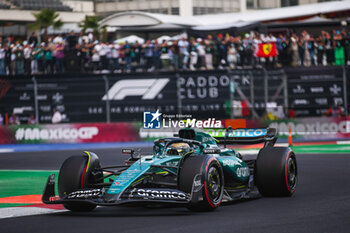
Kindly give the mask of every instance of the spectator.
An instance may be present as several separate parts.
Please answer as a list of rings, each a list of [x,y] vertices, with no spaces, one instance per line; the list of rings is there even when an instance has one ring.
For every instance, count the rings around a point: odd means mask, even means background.
[[[62,73],[64,70],[64,48],[63,42],[57,42],[59,43],[55,43],[54,52],[55,50],[56,60],[56,72],[58,73]]]
[[[213,63],[214,51],[215,51],[214,47],[215,45],[211,35],[208,35],[207,40],[205,40],[205,61],[206,67],[209,71],[210,70],[214,69]]]
[[[28,120],[27,124],[30,125],[37,124],[37,122],[35,116],[32,114],[31,114]]]
[[[276,58],[274,57],[270,57],[266,59],[266,66],[269,67],[275,67],[276,65]],[[274,35],[270,33],[268,36],[268,37],[265,38],[265,42],[274,43],[278,42],[277,41],[276,37],[274,36],[272,36]]]
[[[9,119],[9,124],[12,125],[20,125],[20,121],[18,116],[14,113],[13,113]]]
[[[178,45],[180,49],[180,56],[181,66],[183,69],[187,69],[187,67],[189,56],[189,43],[186,39],[185,37],[182,37],[180,41],[179,40]]]
[[[23,48],[21,44],[17,41],[15,46],[13,52],[15,55],[15,71],[16,75],[19,75],[24,74],[24,57]]]
[[[107,41],[106,43],[101,43],[102,47],[102,48],[99,53],[100,54],[101,64],[103,72],[106,72],[108,70],[109,66],[109,59],[108,61],[107,56],[110,53],[110,49],[109,44]]]
[[[290,64],[289,51],[289,44],[285,37],[284,36],[280,34],[278,39],[279,43],[278,42],[279,46],[276,48],[278,48],[279,56],[279,62],[280,62],[282,66],[288,66]]]
[[[95,72],[99,70],[100,70],[100,56],[98,50],[96,49],[96,45],[97,45],[98,45],[98,42],[99,41],[95,41],[95,46],[92,51],[92,57],[93,71],[95,71]],[[98,49],[99,47],[97,46]]]
[[[15,51],[16,49],[14,44],[12,44],[10,45],[11,51],[11,56],[10,54],[11,63],[10,61],[11,72],[12,74],[16,74],[16,53]]]
[[[228,53],[227,58],[228,64],[231,69],[234,69],[236,67],[237,61],[237,52],[235,47],[234,44],[230,44],[229,46],[228,44],[227,50],[228,48]]]
[[[221,68],[227,65],[227,52],[226,39],[220,39],[218,45],[217,50],[219,51],[215,54],[217,54],[217,61],[219,66],[217,67],[220,68]],[[250,39],[249,44],[249,48],[247,48],[250,57],[250,61],[253,61],[251,60],[252,56],[252,42]],[[252,64],[251,62],[250,64]]]
[[[6,52],[1,43],[0,44],[0,75],[6,75],[5,64],[5,54]]]
[[[315,45],[317,53],[317,64],[318,66],[323,65],[323,60],[325,47],[325,43],[323,39],[322,40],[322,36],[320,36],[316,38]]]
[[[150,40],[149,40],[144,44],[143,48],[145,52],[144,55],[146,61],[145,65],[145,69],[148,70],[152,70],[154,68],[152,63],[153,55],[153,49],[154,45],[152,44]]]
[[[175,40],[174,40],[171,47],[170,46],[171,56],[171,64],[172,64],[174,69],[177,70],[179,69],[179,61],[180,49],[177,41]]]
[[[32,74],[34,74],[38,73],[38,63],[37,54],[40,52],[37,50],[40,50],[36,47],[34,47],[32,51],[32,56],[33,58],[31,64],[31,68]]]
[[[47,46],[43,48],[44,54],[44,72],[47,74],[52,74],[54,72],[54,68],[52,52],[52,47],[51,49],[50,45],[47,45]]]
[[[111,71],[115,71],[119,72],[120,68],[119,63],[119,52],[120,48],[119,44],[115,43],[114,43],[112,44],[111,45],[111,52],[112,66]]]
[[[30,44],[34,44],[34,45],[38,44],[38,40],[37,36],[35,32],[32,32],[31,36],[28,38],[28,43]]]
[[[11,51],[11,47],[8,46],[10,45],[5,45],[5,69],[7,74],[11,75],[13,74],[11,64],[11,56],[12,52]]]
[[[68,51],[69,50],[74,50],[76,45],[77,43],[78,45],[78,38],[75,34],[74,31],[71,31],[69,35],[68,35],[66,40],[67,44]]]
[[[289,108],[288,113],[288,115],[290,119],[294,119],[296,117],[296,113],[293,108]]]
[[[332,65],[334,62],[334,55],[333,40],[328,32],[323,32],[323,38],[325,42],[326,55],[327,59],[327,65]]]
[[[304,66],[304,54],[305,50],[304,43],[304,39],[301,35],[298,40],[298,50],[300,65],[303,66]]]
[[[152,41],[154,45],[153,56],[153,62],[155,69],[161,69],[161,62],[160,58],[161,54],[161,45],[158,44],[157,40],[153,41]]]
[[[304,45],[303,43],[304,51],[304,66],[308,67],[311,66],[311,60],[312,58],[310,52],[312,45],[308,45],[311,43],[310,36],[305,30],[302,34],[304,39]]]
[[[246,33],[241,36],[234,37],[229,35],[218,34],[217,36],[208,35],[205,39],[181,37],[181,40],[163,41],[160,45],[158,42],[149,40],[144,44],[138,43],[112,44],[102,41],[92,42],[92,36],[80,32],[78,38],[73,31],[68,35],[49,36],[48,43],[34,44],[38,41],[35,33],[22,43],[18,41],[14,42],[14,37],[8,37],[0,41],[0,75],[50,73],[61,73],[67,70],[65,65],[69,64],[65,59],[75,59],[82,72],[99,72],[108,73],[125,71],[125,72],[145,70],[150,71],[161,69],[165,71],[172,69],[208,70],[225,68],[258,67],[292,66],[331,65],[347,65],[350,51],[350,34],[344,30],[338,31],[334,30],[330,33],[322,30],[321,35],[312,36],[305,30],[299,35],[293,34],[289,37],[281,33],[277,38],[272,34],[266,35],[255,32]],[[264,57],[258,54],[261,43],[275,43],[278,52],[276,57]]]
[[[54,44],[59,44],[64,42],[63,39],[62,35],[60,34],[54,38],[53,41]],[[37,44],[36,42],[35,44]]]
[[[46,45],[45,42],[42,42],[39,47],[37,56],[38,62],[38,67],[39,73],[44,73],[44,69],[45,69],[44,65],[45,59],[45,49]]]
[[[344,61],[345,59],[345,65],[348,64],[349,60],[350,56],[349,58],[350,48],[350,33],[346,33],[345,29],[344,31],[343,29],[341,32],[343,39],[344,51],[345,57]]]
[[[262,43],[261,35],[259,33],[255,33],[255,36],[253,40],[253,66],[255,67],[259,67],[260,69],[263,59],[259,57],[258,58],[259,44]],[[232,40],[231,44],[236,47],[234,41],[234,39],[230,39],[231,42]]]
[[[336,32],[333,38],[334,38],[334,50],[335,64],[338,65],[345,65],[345,60],[344,43],[343,38],[341,34],[340,35],[340,31],[336,31]]]
[[[291,65],[293,66],[297,66],[299,64],[298,47],[298,36],[297,38],[296,34],[292,34],[291,38],[290,39],[290,47],[292,59],[292,61]]]
[[[62,116],[60,112],[55,108],[54,107],[52,119],[52,123],[55,124],[61,123],[62,119]]]
[[[137,67],[139,67],[141,64],[142,48],[142,47],[137,40],[136,41],[133,47],[134,55],[133,59]]]
[[[170,60],[169,49],[168,42],[165,40],[164,39],[161,45],[160,44],[161,51],[160,60],[161,58],[162,69],[164,70],[168,70],[170,66]],[[173,43],[169,42],[170,45],[173,45],[171,44]]]
[[[205,46],[204,41],[200,38],[198,38],[197,41],[197,45],[196,45],[198,56],[199,62],[198,60],[198,65],[199,69],[204,69],[202,70],[206,69],[206,65],[205,54],[206,56],[205,50]]]
[[[198,45],[193,37],[192,39],[191,37],[190,42],[190,67],[189,65],[190,70],[194,70],[196,69],[196,65],[198,61],[198,54],[197,47]]]
[[[32,49],[30,45],[27,41],[25,41],[23,42],[24,48],[23,52],[24,58],[24,66],[25,74],[29,75],[29,74],[33,73],[31,71],[32,53]]]
[[[91,61],[92,57],[92,53],[91,48],[92,47],[89,43],[85,41],[81,48],[82,58],[82,63],[83,73],[84,71],[86,72],[92,69]]]
[[[129,41],[125,41],[125,43],[123,47],[124,53],[125,69],[125,71],[130,72],[131,70],[131,47],[128,42]],[[154,62],[153,63],[154,65]]]
[[[328,110],[326,113],[326,116],[330,116],[334,117],[341,116],[342,114],[342,109],[341,107],[336,104],[338,103],[334,103]]]

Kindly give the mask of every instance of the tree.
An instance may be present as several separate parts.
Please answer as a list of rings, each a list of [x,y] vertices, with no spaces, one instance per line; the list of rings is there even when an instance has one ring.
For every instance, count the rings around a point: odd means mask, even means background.
[[[54,10],[48,9],[42,9],[40,12],[36,13],[32,13],[36,20],[36,22],[30,25],[29,26],[30,29],[35,30],[39,30],[44,29],[44,41],[47,42],[48,37],[48,33],[47,31],[48,27],[53,26],[54,29],[60,29],[58,28],[62,27],[63,23],[59,18],[58,20],[59,14],[60,13],[56,13]]]
[[[86,30],[90,29],[92,30],[95,37],[95,38],[99,39],[101,31],[103,33],[106,29],[107,26],[105,25],[101,27],[99,25],[99,18],[96,16],[90,16],[86,15],[84,20],[80,22],[78,26],[79,26],[85,34]]]

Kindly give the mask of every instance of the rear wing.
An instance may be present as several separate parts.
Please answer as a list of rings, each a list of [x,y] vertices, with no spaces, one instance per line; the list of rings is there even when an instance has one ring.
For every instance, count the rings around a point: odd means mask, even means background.
[[[226,147],[227,144],[253,144],[264,143],[264,147],[269,146],[273,146],[275,143],[277,139],[277,130],[274,128],[258,128],[244,129],[246,128],[238,129],[232,129],[231,127],[227,127],[223,137],[212,136],[216,139],[216,140],[218,144],[222,144]]]

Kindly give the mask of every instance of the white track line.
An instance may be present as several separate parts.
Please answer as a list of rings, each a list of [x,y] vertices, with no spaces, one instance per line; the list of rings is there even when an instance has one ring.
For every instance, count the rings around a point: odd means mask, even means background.
[[[19,217],[35,215],[49,214],[53,213],[64,212],[68,210],[58,210],[46,208],[34,207],[10,207],[8,208],[0,208],[0,219],[8,218]]]
[[[1,148],[0,151],[0,153],[7,153],[14,152],[14,149],[6,148]]]
[[[346,141],[336,141],[336,144],[350,144],[350,141],[348,140],[344,140]]]

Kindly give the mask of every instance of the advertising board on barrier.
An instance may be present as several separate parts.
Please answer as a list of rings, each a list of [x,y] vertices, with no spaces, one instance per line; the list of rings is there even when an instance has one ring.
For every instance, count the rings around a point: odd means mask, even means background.
[[[133,123],[113,123],[109,124],[101,123],[97,123],[93,124],[68,124],[46,125],[34,125],[12,126],[6,126],[0,127],[0,144],[16,144],[39,143],[80,143],[103,142],[122,142],[139,141],[138,128],[137,124]]]
[[[299,69],[288,69],[288,99],[290,107],[295,111],[296,115],[301,117],[325,115],[330,107],[335,106],[344,108],[345,103],[344,96],[344,90],[345,86],[344,83],[343,70],[339,67],[329,67],[325,68],[317,67],[318,68]]]
[[[29,118],[34,116],[40,125],[51,123],[54,108],[58,110],[64,117],[62,123],[113,122],[119,122],[142,121],[142,112],[153,112],[158,109],[165,114],[189,114],[198,119],[214,118],[221,120],[235,117],[262,118],[273,104],[294,113],[294,117],[305,117],[331,115],[327,113],[330,107],[340,107],[346,114],[348,108],[349,82],[345,83],[349,68],[335,67],[299,67],[268,70],[260,69],[245,69],[171,72],[150,73],[110,74],[74,74],[38,75],[34,77],[21,77],[17,79],[6,77],[0,77],[0,114],[10,116],[13,112],[18,116],[21,123],[27,123]]]
[[[273,128],[277,129],[281,138],[286,138],[288,135],[288,130],[290,126],[292,134],[294,138],[313,139],[337,139],[346,138],[350,137],[350,117],[313,117],[311,118],[304,118],[283,120],[277,121],[267,122],[267,126]]]
[[[42,143],[83,143],[106,142],[128,142],[146,140],[151,140],[162,137],[173,137],[181,127],[155,128],[144,128],[142,123],[92,123],[88,124],[67,124],[45,125],[32,125],[4,126],[0,127],[0,144],[19,144]],[[314,118],[287,119],[272,121],[258,122],[246,119],[245,128],[264,128],[268,127],[277,129],[279,134],[279,138],[284,139],[288,137],[288,131],[290,126],[293,138],[308,140],[333,140],[350,137],[350,117],[328,117]],[[265,132],[261,129],[253,130],[246,130],[236,130],[234,136],[242,137],[259,136]],[[204,131],[214,136],[223,136],[225,133],[225,128],[229,125],[218,124],[219,127],[205,128]]]

